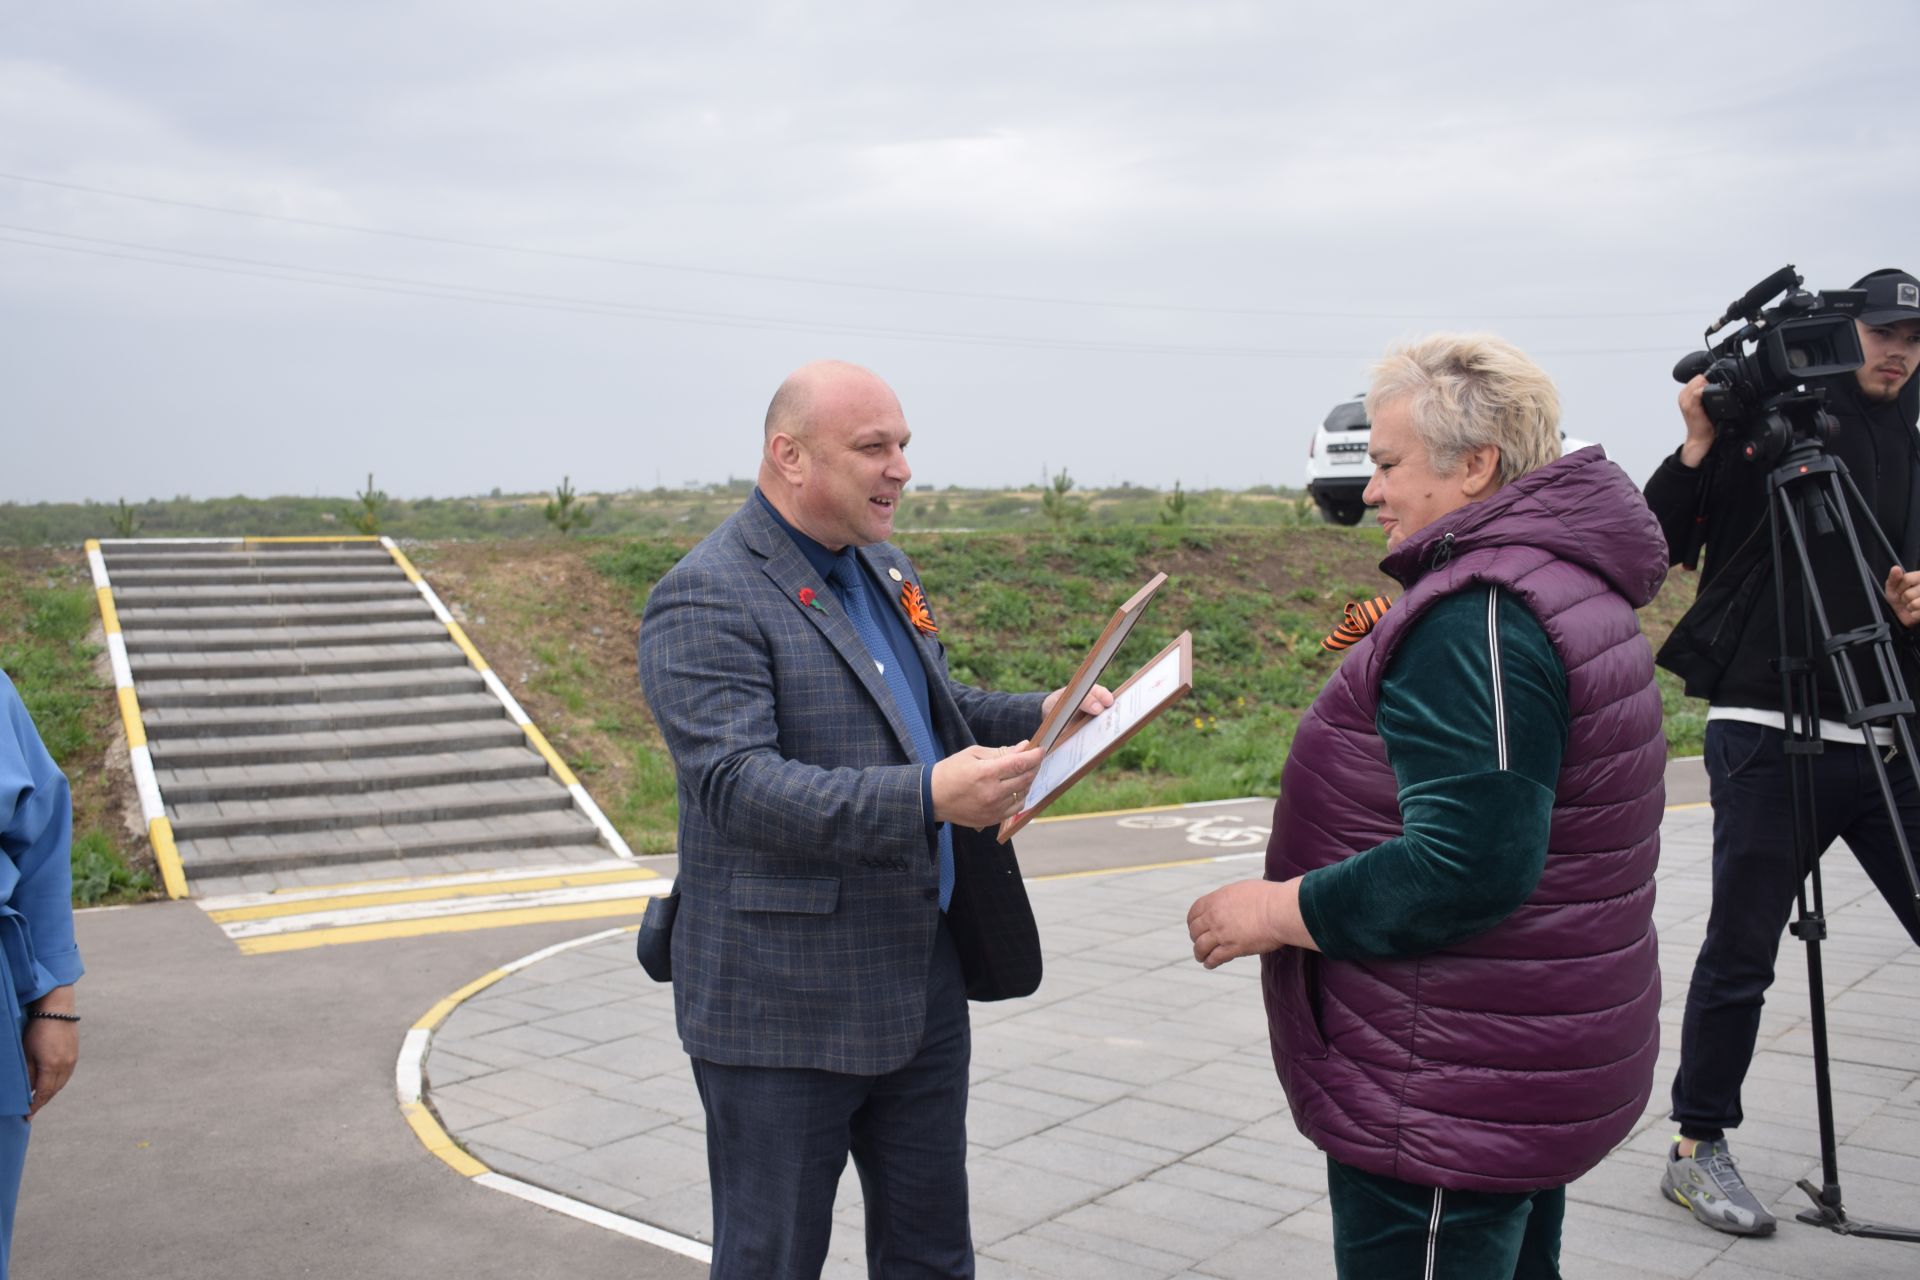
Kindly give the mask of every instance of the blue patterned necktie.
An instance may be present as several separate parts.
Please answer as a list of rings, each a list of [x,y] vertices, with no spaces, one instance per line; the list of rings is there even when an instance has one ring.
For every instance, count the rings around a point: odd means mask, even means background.
[[[912,736],[919,763],[931,766],[941,759],[926,719],[922,716],[904,672],[879,620],[873,616],[857,559],[850,551],[837,561],[829,577],[855,631],[878,668]],[[939,906],[943,913],[949,908],[954,882],[954,866],[950,823],[938,825],[938,862]]]

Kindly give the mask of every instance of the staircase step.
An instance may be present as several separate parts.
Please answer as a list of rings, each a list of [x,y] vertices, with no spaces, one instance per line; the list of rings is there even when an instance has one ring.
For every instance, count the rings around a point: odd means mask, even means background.
[[[156,769],[184,770],[350,760],[390,760],[452,752],[475,751],[525,744],[525,733],[503,717],[343,730],[329,730],[221,737],[153,739],[151,749]]]
[[[265,564],[176,568],[122,568],[117,573],[110,569],[109,576],[116,593],[125,588],[258,584],[309,584],[384,581],[400,575],[397,565],[383,555],[380,560],[347,566],[318,566]]]
[[[229,608],[252,605],[336,605],[348,602],[410,600],[420,600],[418,588],[396,572],[382,579],[354,582],[231,584],[179,586],[114,586],[114,603],[123,613],[136,610]]]
[[[465,666],[468,659],[440,628],[440,634],[421,643],[197,652],[134,652],[129,655],[134,675],[140,680],[237,679],[331,673],[396,671]]]
[[[247,764],[202,768],[161,769],[156,773],[160,789],[169,806],[235,800],[355,794],[513,778],[547,777],[546,761],[523,742],[517,744],[456,752],[376,758],[354,758],[290,764]]]
[[[486,689],[480,673],[466,666],[429,668],[421,670],[331,673],[223,679],[150,679],[139,684],[138,696],[143,709],[285,706],[295,704],[365,702],[444,696],[459,692],[477,692]]]
[[[117,611],[124,631],[146,629],[255,629],[280,626],[304,626],[430,619],[434,617],[426,601],[416,594],[407,599],[315,604],[283,604],[189,607],[127,608]]]
[[[542,776],[467,783],[459,782],[348,795],[168,804],[176,841],[324,831],[371,826],[381,827],[486,818],[572,808],[572,795],[554,779]]]
[[[488,692],[360,702],[277,704],[248,707],[162,707],[143,711],[144,726],[149,739],[230,737],[240,735],[301,734],[327,731],[504,718],[506,709]]]
[[[576,810],[566,809],[474,819],[362,827],[272,835],[221,837],[179,842],[178,848],[188,873],[199,876],[251,874],[314,866],[446,855],[502,849],[541,849],[598,844],[598,829]]]
[[[174,628],[148,628],[123,633],[130,656],[154,652],[205,653],[276,649],[288,652],[302,647],[327,648],[448,640],[447,627],[430,615],[426,618],[375,623],[307,626],[240,627],[205,630],[193,625]]]
[[[257,545],[252,547],[170,543],[157,541],[119,547],[103,545],[102,554],[110,572],[116,564],[129,569],[190,568],[259,565],[263,566],[326,565],[333,566],[395,564],[391,554],[376,544],[289,544],[280,550]]]

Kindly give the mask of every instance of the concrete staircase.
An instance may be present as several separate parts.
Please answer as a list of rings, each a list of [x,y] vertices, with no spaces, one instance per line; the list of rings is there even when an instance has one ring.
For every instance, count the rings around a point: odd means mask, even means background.
[[[363,864],[441,872],[485,851],[530,850],[549,863],[606,859],[613,851],[573,778],[555,772],[392,554],[378,542],[171,542],[111,541],[100,544],[160,794],[184,870],[190,881]]]

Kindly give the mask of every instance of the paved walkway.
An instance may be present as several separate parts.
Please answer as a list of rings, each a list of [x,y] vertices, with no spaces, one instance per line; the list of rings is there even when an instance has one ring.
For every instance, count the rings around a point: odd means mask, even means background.
[[[1182,921],[1194,896],[1259,866],[1251,857],[1192,865],[1062,876],[1031,885],[1049,968],[1039,995],[976,1010],[970,1161],[982,1277],[1291,1277],[1332,1276],[1322,1159],[1295,1132],[1269,1062],[1255,965],[1244,960],[1209,974],[1192,961]],[[461,1144],[498,1171],[699,1241],[710,1231],[700,1110],[672,1025],[670,990],[650,984],[633,964],[631,935],[622,933],[531,964],[458,1007],[437,1033],[425,1061],[430,1101]],[[1669,812],[1658,911],[1667,989],[1655,1101],[1632,1137],[1571,1191],[1563,1268],[1569,1277],[1790,1277],[1909,1280],[1920,1272],[1920,1246],[1836,1237],[1789,1220],[1804,1202],[1793,1181],[1818,1171],[1803,955],[1790,939],[1766,1017],[1736,1151],[1755,1190],[1786,1219],[1777,1238],[1744,1241],[1710,1232],[1656,1194],[1668,1127],[1662,1115],[1688,970],[1704,924],[1709,812],[1702,806]],[[1827,868],[1833,935],[1826,950],[1842,1187],[1855,1217],[1920,1224],[1920,956],[1843,851]],[[841,1187],[830,1276],[862,1277],[859,1188],[850,1170]]]

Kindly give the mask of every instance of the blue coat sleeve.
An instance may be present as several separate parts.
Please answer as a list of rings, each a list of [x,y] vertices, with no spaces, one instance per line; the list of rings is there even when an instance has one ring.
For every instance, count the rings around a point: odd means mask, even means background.
[[[71,897],[71,800],[67,781],[47,752],[15,688],[4,672],[0,672],[0,856],[0,887],[7,890],[3,904],[17,914],[27,930],[31,960],[28,972],[12,973],[16,993],[23,1004],[80,978],[83,969],[75,941]]]

